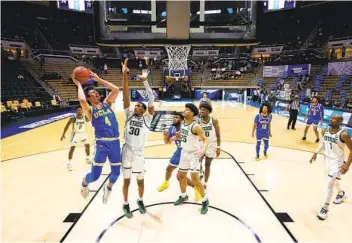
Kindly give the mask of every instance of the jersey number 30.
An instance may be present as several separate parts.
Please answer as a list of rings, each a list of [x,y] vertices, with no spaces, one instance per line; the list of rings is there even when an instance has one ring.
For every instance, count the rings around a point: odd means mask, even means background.
[[[140,128],[130,127],[130,129],[129,134],[132,135],[139,136],[140,132]]]

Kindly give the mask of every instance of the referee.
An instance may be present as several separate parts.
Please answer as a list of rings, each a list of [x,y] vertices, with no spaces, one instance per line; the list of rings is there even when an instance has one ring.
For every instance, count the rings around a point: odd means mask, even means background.
[[[297,95],[292,99],[291,99],[287,108],[289,111],[290,115],[287,127],[289,130],[292,122],[292,126],[291,128],[292,130],[296,130],[295,127],[296,122],[298,115],[300,107],[300,103]]]

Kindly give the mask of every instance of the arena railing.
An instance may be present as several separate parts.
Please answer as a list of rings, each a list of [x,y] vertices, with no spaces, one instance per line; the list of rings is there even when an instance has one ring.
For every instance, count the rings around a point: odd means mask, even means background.
[[[99,46],[95,45],[97,46],[92,45],[88,45],[76,44],[68,44],[69,47],[75,47],[90,48],[99,48]]]
[[[348,37],[344,37],[329,39],[328,42],[336,41],[347,40],[352,39],[352,36],[346,36]]]

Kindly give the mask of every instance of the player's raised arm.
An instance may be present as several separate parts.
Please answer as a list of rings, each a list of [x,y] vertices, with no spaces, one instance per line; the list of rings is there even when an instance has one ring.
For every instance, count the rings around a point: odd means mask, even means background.
[[[128,83],[128,77],[127,75],[129,71],[128,66],[127,68],[128,63],[128,59],[126,58],[124,61],[124,63],[121,63],[122,67],[123,81],[123,99],[124,109],[126,109],[130,107],[130,97]]]
[[[87,116],[90,122],[92,114],[91,113],[91,108],[88,103],[82,86],[80,82],[79,81],[75,79],[73,75],[71,75],[71,77],[73,81],[77,86],[78,90],[78,99],[82,108],[83,111]]]
[[[75,118],[73,117],[71,117],[68,121],[64,129],[63,133],[61,137],[61,142],[64,138],[65,140],[65,135],[69,127],[73,122],[74,124]]]
[[[345,131],[341,133],[341,139],[347,146],[349,150],[349,155],[347,161],[341,168],[341,173],[343,174],[347,173],[352,162],[352,142],[351,138],[346,131]]]
[[[149,70],[145,69],[147,70],[143,70],[141,75],[138,75],[141,81],[142,80],[145,87],[148,98],[148,112],[150,115],[154,115],[154,95],[152,90],[149,85],[148,80]]]
[[[198,153],[199,158],[203,157],[208,146],[208,141],[207,137],[206,137],[203,129],[199,124],[195,124],[193,127],[192,131],[193,133],[198,135],[199,137],[203,142],[203,148]]]
[[[107,81],[101,78],[95,73],[91,72],[92,79],[97,82],[108,88],[111,91],[106,98],[105,97],[104,103],[108,103],[110,105],[115,102],[116,99],[119,91],[119,88],[115,85],[110,82]]]

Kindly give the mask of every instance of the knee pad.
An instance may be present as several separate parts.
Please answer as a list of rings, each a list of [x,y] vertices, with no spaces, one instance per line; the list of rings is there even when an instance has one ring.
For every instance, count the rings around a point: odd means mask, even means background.
[[[136,177],[137,180],[143,180],[145,175],[145,170],[143,170],[143,171],[137,174]]]

